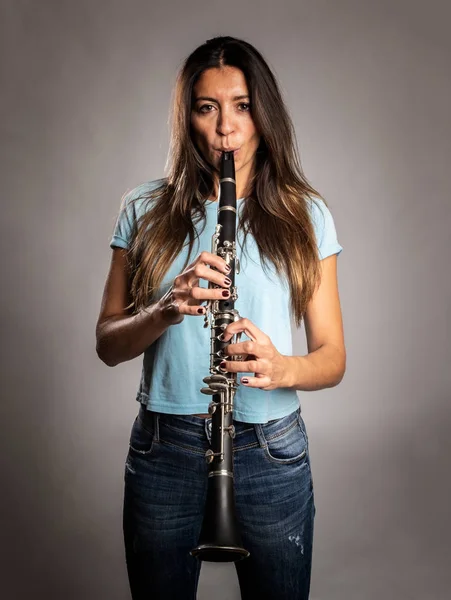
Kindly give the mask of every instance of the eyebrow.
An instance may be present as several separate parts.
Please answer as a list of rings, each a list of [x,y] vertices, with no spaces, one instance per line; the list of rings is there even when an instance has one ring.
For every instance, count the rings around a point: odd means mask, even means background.
[[[217,102],[218,104],[218,100],[214,98],[210,97],[202,96],[198,96],[200,97],[195,98],[195,102],[201,101],[201,100]],[[240,96],[236,96],[231,100],[235,101],[248,98],[249,100],[250,96],[248,95],[238,95]]]

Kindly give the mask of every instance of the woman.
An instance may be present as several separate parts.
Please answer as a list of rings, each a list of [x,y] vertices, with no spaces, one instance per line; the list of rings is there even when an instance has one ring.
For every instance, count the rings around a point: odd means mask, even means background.
[[[307,599],[309,594],[315,506],[307,436],[296,390],[316,390],[337,385],[345,373],[345,349],[337,280],[337,256],[341,251],[332,216],[321,196],[307,183],[297,159],[291,122],[275,78],[260,53],[249,43],[229,36],[210,39],[187,58],[179,73],[174,92],[169,172],[166,178],[142,184],[124,197],[111,242],[113,254],[97,326],[97,353],[109,367],[144,354],[142,374],[137,396],[141,408],[132,428],[125,470],[124,535],[128,574],[133,598],[195,599],[201,563],[189,553],[198,543],[204,512],[208,473],[205,458],[211,439],[210,398],[199,391],[209,371],[210,332],[203,327],[204,302],[229,296],[226,261],[209,251],[217,218],[218,174],[222,151],[234,151],[238,216],[237,247],[242,269],[235,279],[238,295],[235,305],[242,317],[224,330],[225,342],[241,331],[248,339],[228,345],[224,371],[239,373],[234,405],[234,464],[236,509],[243,545],[251,554],[236,564],[242,598]],[[307,356],[292,356],[291,316],[298,327],[304,319],[308,348]],[[233,361],[234,355],[243,355],[244,362]],[[221,287],[209,290],[209,281]]]

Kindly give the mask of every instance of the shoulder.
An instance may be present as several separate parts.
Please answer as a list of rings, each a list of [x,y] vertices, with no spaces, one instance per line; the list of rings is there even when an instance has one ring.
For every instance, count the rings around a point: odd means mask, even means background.
[[[324,222],[332,216],[329,208],[323,199],[317,196],[312,196],[307,198],[307,204],[309,208],[313,222],[315,226],[324,226]]]
[[[334,253],[340,254],[343,248],[338,241],[336,228],[332,212],[323,199],[317,196],[313,196],[307,199],[309,208],[321,259]]]
[[[143,182],[134,187],[123,194],[121,204],[121,213],[126,212],[127,216],[131,217],[135,220],[145,212],[151,201],[151,193],[166,183],[167,179],[165,178],[161,178]]]
[[[115,247],[128,248],[131,240],[136,230],[139,220],[149,209],[152,203],[152,192],[166,183],[166,178],[143,182],[124,193],[121,200],[121,205],[110,243],[110,247]]]

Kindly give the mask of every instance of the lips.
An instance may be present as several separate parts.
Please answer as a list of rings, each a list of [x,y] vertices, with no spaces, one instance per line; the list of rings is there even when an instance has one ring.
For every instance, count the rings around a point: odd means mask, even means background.
[[[240,148],[235,148],[231,149],[215,149],[215,152],[219,153],[217,154],[222,154],[222,152],[233,152],[235,156],[238,152],[239,152]]]

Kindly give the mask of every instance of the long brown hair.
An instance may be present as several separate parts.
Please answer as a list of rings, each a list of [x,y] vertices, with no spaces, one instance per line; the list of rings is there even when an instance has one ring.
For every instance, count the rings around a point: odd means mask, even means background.
[[[189,250],[183,270],[189,263],[196,235],[195,224],[207,217],[204,203],[214,192],[214,176],[212,167],[207,163],[192,138],[190,121],[193,97],[193,88],[203,71],[228,65],[238,68],[243,72],[249,89],[251,114],[261,139],[256,158],[255,174],[250,182],[238,224],[244,235],[244,243],[249,233],[255,238],[264,270],[271,261],[279,275],[284,274],[290,286],[291,306],[297,327],[301,323],[304,313],[321,277],[318,252],[308,202],[322,197],[308,182],[303,173],[295,143],[295,132],[276,79],[261,54],[248,42],[231,37],[216,37],[207,41],[192,52],[184,62],[177,76],[172,101],[170,150],[166,167],[168,175],[157,188],[148,195],[146,209],[135,229],[129,251],[131,307],[137,311],[149,305],[166,272],[188,239]]]

